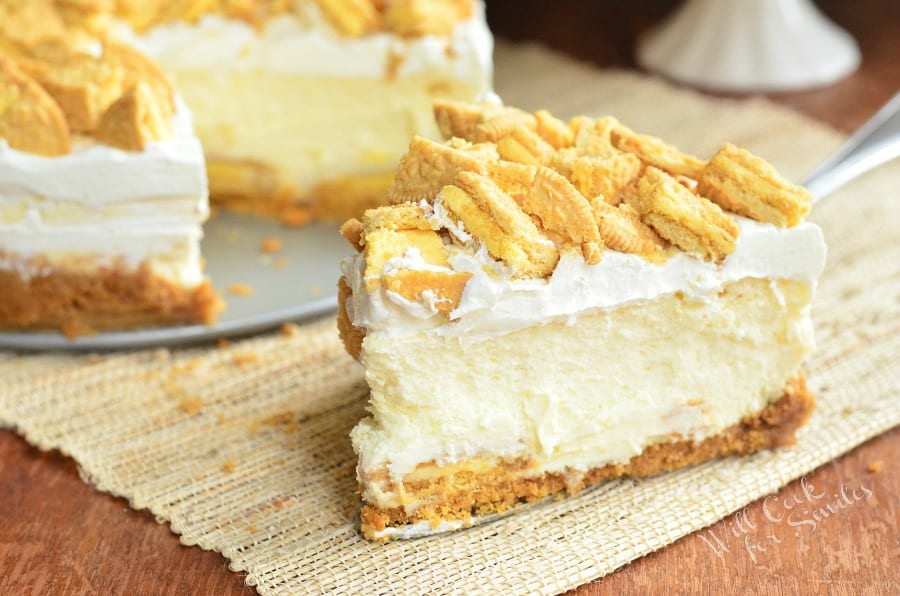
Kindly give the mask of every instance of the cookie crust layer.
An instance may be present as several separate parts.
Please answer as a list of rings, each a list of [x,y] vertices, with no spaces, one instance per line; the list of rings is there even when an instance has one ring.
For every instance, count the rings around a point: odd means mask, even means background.
[[[191,323],[211,324],[222,307],[222,303],[207,279],[194,288],[181,287],[156,274],[146,264],[133,269],[122,266],[106,267],[85,272],[51,269],[27,280],[14,271],[0,271],[0,329],[58,329],[70,337],[87,334],[104,329],[131,329],[149,326]]]
[[[437,526],[442,521],[457,520],[503,512],[518,504],[536,501],[552,495],[573,494],[588,486],[621,476],[644,477],[693,465],[723,456],[748,454],[756,451],[795,444],[795,431],[805,424],[815,408],[815,399],[808,390],[803,374],[798,372],[787,384],[783,395],[754,416],[750,416],[720,433],[700,441],[678,440],[651,445],[624,465],[608,465],[591,469],[579,477],[561,473],[527,474],[529,462],[522,459],[501,462],[486,468],[482,465],[455,466],[453,473],[437,477],[430,473],[428,479],[403,482],[403,491],[413,501],[428,500],[410,514],[401,507],[385,509],[369,503],[363,505],[360,515],[362,535],[371,540],[386,540],[378,534],[388,527],[398,527],[425,521]],[[436,468],[431,464],[422,464],[413,474],[424,468]]]

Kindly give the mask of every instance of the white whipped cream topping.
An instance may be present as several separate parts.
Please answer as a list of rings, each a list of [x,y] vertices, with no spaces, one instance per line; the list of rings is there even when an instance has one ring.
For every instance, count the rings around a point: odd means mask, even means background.
[[[478,2],[472,18],[458,24],[450,37],[430,36],[406,39],[385,31],[356,38],[341,35],[328,24],[314,3],[307,3],[303,15],[281,15],[266,23],[261,31],[242,21],[229,19],[216,15],[205,15],[196,24],[176,23],[160,25],[139,36],[124,25],[117,26],[116,35],[162,63],[171,71],[220,67],[336,77],[385,77],[397,55],[403,58],[396,74],[402,76],[421,74],[448,74],[459,80],[489,81],[491,76],[493,40],[485,21],[483,4]]]
[[[805,282],[814,287],[824,267],[826,249],[821,229],[813,223],[803,223],[793,228],[785,228],[736,217],[741,229],[735,251],[720,265],[680,253],[660,264],[651,263],[639,256],[607,250],[599,264],[589,266],[578,253],[564,253],[550,279],[515,279],[482,248],[474,254],[454,249],[449,261],[454,270],[473,273],[449,322],[423,301],[414,303],[381,288],[370,294],[365,289],[365,259],[362,253],[343,260],[343,272],[354,293],[347,303],[347,311],[354,325],[365,328],[367,332],[403,336],[423,331],[449,337],[474,338],[500,335],[552,320],[569,320],[590,309],[609,309],[678,292],[691,296],[699,296],[743,278],[787,279]],[[420,256],[410,252],[402,257],[388,261],[386,268],[426,269]],[[440,218],[440,207],[436,206],[433,218]]]
[[[199,255],[202,222],[208,217],[207,185],[202,147],[193,130],[190,112],[179,98],[171,138],[149,143],[143,152],[129,152],[85,140],[77,141],[69,155],[46,157],[16,151],[0,138],[0,269],[15,270],[25,277],[48,273],[29,269],[28,261],[37,257],[54,264],[66,265],[77,261],[82,267],[86,260],[105,265],[123,261],[133,267],[149,260],[158,272],[187,286],[199,284],[203,278]]]

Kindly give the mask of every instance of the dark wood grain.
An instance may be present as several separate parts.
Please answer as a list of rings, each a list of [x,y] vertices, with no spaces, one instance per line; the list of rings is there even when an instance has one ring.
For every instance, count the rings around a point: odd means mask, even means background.
[[[807,522],[792,526],[788,520],[770,521],[762,500],[706,530],[691,535],[575,592],[582,595],[682,593],[753,594],[900,594],[900,471],[896,462],[900,447],[900,428],[866,444],[788,486],[766,501],[772,520],[788,513],[787,504],[812,512],[830,504],[837,512],[816,522],[814,530]],[[132,511],[125,501],[96,492],[82,482],[72,461],[57,454],[40,453],[10,431],[0,431],[0,594],[252,594],[240,574],[230,572],[222,556],[180,545],[176,536],[146,513]],[[632,46],[635,36],[669,12],[677,2],[642,0],[489,0],[489,20],[499,36],[521,40],[540,40],[564,52],[602,66],[633,66]],[[860,42],[864,56],[863,67],[851,77],[826,89],[774,96],[773,99],[846,131],[855,128],[900,87],[900,3],[895,0],[831,0],[819,2],[825,12],[852,32]],[[878,473],[868,471],[874,462],[882,462]],[[792,520],[810,519],[811,513],[800,513]],[[854,501],[854,491],[864,497]]]

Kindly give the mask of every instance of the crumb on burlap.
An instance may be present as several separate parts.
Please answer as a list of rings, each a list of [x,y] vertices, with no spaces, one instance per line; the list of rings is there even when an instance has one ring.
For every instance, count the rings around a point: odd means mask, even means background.
[[[300,328],[298,325],[291,323],[283,323],[280,329],[282,335],[288,337],[294,337],[300,332]]]
[[[279,238],[275,237],[268,237],[261,242],[260,249],[262,253],[270,255],[275,253],[281,250],[282,246],[282,242]]]
[[[169,376],[177,376],[191,373],[203,364],[203,358],[193,358],[185,362],[172,366],[169,371]]]
[[[232,363],[237,366],[242,366],[250,364],[255,362],[259,360],[259,355],[251,352],[240,352],[242,353],[237,353],[232,356]]]
[[[869,473],[875,474],[880,473],[883,467],[883,460],[874,460],[869,463],[867,468]]]
[[[287,411],[267,417],[261,420],[262,425],[270,426],[288,424],[294,420],[294,416],[293,412]]]
[[[222,466],[222,471],[229,473],[233,473],[236,468],[236,463],[232,460],[229,459],[224,462]]]
[[[199,397],[193,396],[183,396],[179,402],[179,408],[183,411],[191,415],[198,413],[203,409],[204,405],[203,401]]]
[[[247,284],[239,283],[233,283],[228,286],[227,290],[231,295],[238,296],[242,297],[251,296],[255,293],[255,289],[251,286]]]

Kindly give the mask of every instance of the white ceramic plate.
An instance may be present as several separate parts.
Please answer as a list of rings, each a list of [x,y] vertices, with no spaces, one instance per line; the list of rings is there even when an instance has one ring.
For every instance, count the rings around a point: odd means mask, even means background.
[[[274,222],[230,213],[219,213],[206,224],[202,249],[212,282],[225,300],[227,307],[213,326],[192,325],[119,332],[104,332],[71,340],[56,332],[0,333],[0,349],[43,350],[89,350],[128,349],[180,345],[260,332],[277,327],[282,323],[332,313],[337,307],[336,290],[340,260],[353,250],[339,234],[336,226],[314,225],[299,229],[288,229]],[[271,236],[282,241],[282,249],[273,255],[262,255],[259,245]],[[234,296],[227,291],[228,286],[235,283],[249,285],[255,290],[251,296]]]

